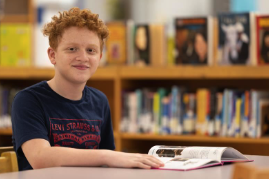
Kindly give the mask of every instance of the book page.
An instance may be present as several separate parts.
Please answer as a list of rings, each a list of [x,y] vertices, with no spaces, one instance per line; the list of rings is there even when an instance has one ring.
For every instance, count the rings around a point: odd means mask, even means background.
[[[223,153],[221,159],[223,161],[228,161],[243,160],[248,160],[244,155],[235,149],[233,148],[226,148],[226,149]]]
[[[160,146],[154,146],[149,150],[148,154],[151,155],[155,156],[156,157],[168,157],[173,158],[177,156],[181,156],[182,155],[182,151],[187,147],[183,146],[164,146],[158,145]]]
[[[165,164],[164,167],[160,167],[159,169],[166,169],[183,170],[187,170],[201,168],[209,166],[217,165],[221,163],[218,162],[210,159],[185,159],[181,157],[176,157],[172,159],[170,158],[165,157],[161,157],[160,160]]]
[[[183,158],[196,159],[207,159],[218,160],[216,161],[221,162],[221,157],[223,153],[226,148],[227,147],[188,147],[183,150],[182,155]]]

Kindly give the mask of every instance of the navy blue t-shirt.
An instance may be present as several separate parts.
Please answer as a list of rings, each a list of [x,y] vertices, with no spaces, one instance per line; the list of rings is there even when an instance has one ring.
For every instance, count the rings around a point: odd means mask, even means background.
[[[83,91],[83,95],[81,100],[75,101],[64,98],[52,90],[45,80],[21,91],[16,95],[12,104],[12,124],[13,134],[12,138],[14,147],[17,154],[19,170],[23,170],[32,169],[32,168],[21,149],[23,143],[29,140],[39,138],[47,140],[53,146],[58,146],[82,149],[108,149],[113,150],[115,149],[112,125],[109,105],[106,97],[103,93],[96,89],[86,86]]]

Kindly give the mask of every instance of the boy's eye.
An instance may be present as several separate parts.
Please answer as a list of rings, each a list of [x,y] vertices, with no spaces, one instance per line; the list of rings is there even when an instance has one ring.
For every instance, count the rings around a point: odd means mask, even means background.
[[[74,48],[72,47],[67,49],[70,51],[76,51],[77,49],[78,48]]]
[[[88,49],[88,52],[95,52],[95,50],[93,49]]]

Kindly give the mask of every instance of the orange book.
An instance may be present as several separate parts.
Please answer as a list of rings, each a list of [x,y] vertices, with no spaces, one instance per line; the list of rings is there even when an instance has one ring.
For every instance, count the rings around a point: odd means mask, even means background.
[[[107,55],[107,59],[106,59],[108,64],[125,64],[126,62],[126,25],[124,22],[116,21],[114,22],[110,22],[106,24],[109,30],[110,34],[106,42]]]

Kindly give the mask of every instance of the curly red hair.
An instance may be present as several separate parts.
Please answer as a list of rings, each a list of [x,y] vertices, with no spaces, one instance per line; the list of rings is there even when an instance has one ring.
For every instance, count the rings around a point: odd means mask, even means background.
[[[72,8],[68,11],[59,12],[59,16],[56,16],[56,15],[52,17],[52,21],[44,25],[43,32],[44,36],[48,36],[49,40],[49,46],[56,50],[58,46],[58,44],[63,34],[64,30],[70,27],[86,27],[90,30],[97,33],[98,36],[100,40],[100,44],[101,50],[102,51],[104,44],[104,40],[108,37],[109,33],[109,32],[106,26],[103,22],[103,21],[99,19],[99,15],[93,13],[89,10],[85,9],[81,10],[79,8],[76,7]]]

